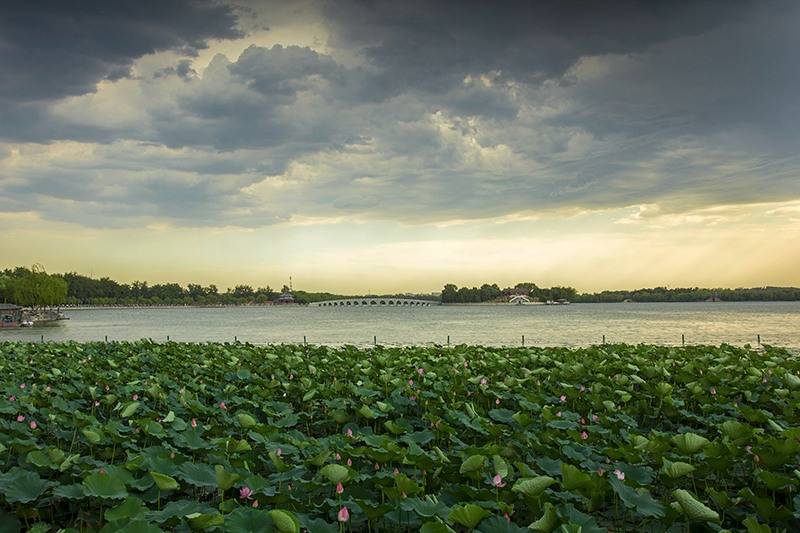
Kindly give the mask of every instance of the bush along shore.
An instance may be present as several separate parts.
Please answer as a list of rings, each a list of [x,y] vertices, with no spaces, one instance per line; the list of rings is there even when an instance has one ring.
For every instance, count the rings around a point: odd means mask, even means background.
[[[266,531],[290,532],[381,531],[581,532],[618,531],[797,531],[799,526],[800,360],[783,349],[694,346],[684,348],[612,345],[575,349],[559,348],[410,347],[366,349],[284,345],[141,343],[0,343],[0,530],[5,531]]]

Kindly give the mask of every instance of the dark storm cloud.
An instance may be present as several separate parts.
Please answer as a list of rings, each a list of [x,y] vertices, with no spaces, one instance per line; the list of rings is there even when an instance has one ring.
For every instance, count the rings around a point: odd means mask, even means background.
[[[663,213],[721,204],[799,198],[800,78],[795,56],[800,44],[800,6],[789,2],[698,1],[540,2],[377,2],[309,0],[320,11],[329,41],[325,46],[250,46],[237,58],[218,55],[206,66],[186,58],[158,64],[142,79],[120,81],[105,92],[140,103],[122,121],[105,120],[88,97],[64,103],[63,97],[94,91],[97,80],[124,78],[136,58],[155,50],[174,49],[189,56],[209,38],[237,36],[231,9],[216,4],[174,3],[151,17],[129,3],[124,21],[107,8],[101,16],[79,8],[74,21],[57,5],[33,29],[60,28],[50,40],[11,33],[18,77],[7,79],[8,64],[0,65],[0,137],[22,141],[76,140],[94,147],[93,159],[43,150],[47,162],[35,165],[35,154],[21,159],[31,164],[2,167],[4,150],[0,144],[0,211],[34,205],[47,217],[93,225],[134,223],[152,217],[186,225],[260,225],[283,221],[292,215],[381,217],[411,222],[486,217],[553,208],[611,208],[656,203]],[[281,30],[268,4],[255,3],[248,15]],[[29,69],[24,60],[46,55],[48,48],[53,56]],[[80,45],[69,40],[81,27],[90,38]],[[6,34],[0,33],[0,59],[9,54]],[[74,78],[54,58],[77,66]],[[18,22],[25,12],[15,7]]]
[[[395,91],[408,87],[439,91],[461,82],[465,75],[495,71],[522,81],[536,81],[560,75],[583,55],[638,52],[658,42],[682,36],[701,33],[738,15],[740,6],[746,2],[735,0],[685,0],[681,1],[629,0],[602,2],[571,0],[555,2],[503,1],[493,2],[450,0],[431,2],[420,0],[400,2],[385,0],[362,2],[347,0],[332,0],[323,4],[334,29],[333,42],[335,46],[359,49],[372,64],[384,70],[394,83],[384,89]]]
[[[194,0],[181,0],[67,1],[63,0],[43,1],[13,0],[3,4],[0,20],[0,100],[5,104],[55,99],[92,92],[99,81],[129,76],[132,64],[139,57],[159,50],[174,49],[188,54],[205,47],[208,39],[221,39],[239,36],[232,10],[227,6]]]

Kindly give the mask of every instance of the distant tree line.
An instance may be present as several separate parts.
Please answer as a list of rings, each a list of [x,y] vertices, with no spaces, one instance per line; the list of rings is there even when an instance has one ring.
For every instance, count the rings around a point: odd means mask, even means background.
[[[251,305],[266,304],[276,301],[282,293],[289,292],[289,287],[284,285],[280,291],[273,290],[269,285],[257,288],[242,284],[223,290],[214,285],[189,284],[185,286],[175,283],[149,284],[145,281],[135,281],[129,284],[121,283],[107,277],[97,279],[76,273],[54,274],[48,275],[37,265],[32,269],[21,267],[0,271],[0,302],[12,302],[25,307],[67,305],[201,305],[205,306],[228,305]],[[293,291],[294,301],[301,304],[327,300],[361,296],[350,296],[325,292],[298,291]],[[416,298],[438,299],[431,295],[416,296]],[[402,297],[402,295],[378,295],[382,297]]]
[[[627,300],[634,302],[695,302],[718,298],[723,301],[800,301],[800,288],[792,287],[769,287],[743,288],[669,288],[663,287],[649,288],[627,291],[608,291],[581,294],[573,301],[591,303],[604,303],[623,302]]]
[[[548,288],[541,288],[531,282],[523,282],[511,287],[501,289],[497,284],[484,284],[479,287],[458,287],[453,284],[445,284],[441,294],[441,303],[468,303],[495,302],[503,301],[514,295],[523,295],[541,301],[565,299],[571,301],[577,296],[577,291],[572,287],[555,286]]]
[[[718,299],[725,301],[800,301],[800,288],[792,287],[722,288],[671,288],[661,287],[632,290],[606,291],[594,293],[578,293],[573,287],[561,286],[542,288],[531,282],[526,282],[502,289],[496,284],[484,284],[479,287],[459,287],[453,284],[444,285],[440,299],[444,303],[466,303],[499,302],[508,300],[511,296],[519,294],[527,296],[533,300],[543,301],[564,299],[571,302],[592,303],[645,302],[694,302]]]

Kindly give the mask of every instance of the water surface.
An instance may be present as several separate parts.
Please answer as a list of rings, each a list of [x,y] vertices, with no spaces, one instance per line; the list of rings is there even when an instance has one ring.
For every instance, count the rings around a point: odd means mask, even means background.
[[[600,343],[604,334],[608,342],[680,344],[682,333],[688,343],[709,343],[754,344],[759,333],[763,343],[800,349],[800,302],[767,302],[707,303],[574,304],[567,306],[465,306],[330,308],[279,306],[271,307],[201,308],[79,309],[65,311],[70,319],[55,326],[0,331],[0,340],[76,340],[134,340],[145,338],[180,341],[246,341],[256,343],[303,342],[304,335],[311,344],[373,344],[373,335],[382,344],[446,344],[448,334],[452,344],[520,345],[524,334],[526,345],[586,345]]]

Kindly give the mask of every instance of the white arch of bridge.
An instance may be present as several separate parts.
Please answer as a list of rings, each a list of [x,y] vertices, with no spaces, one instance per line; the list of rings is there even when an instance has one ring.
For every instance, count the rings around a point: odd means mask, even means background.
[[[403,298],[352,298],[348,299],[332,300],[318,302],[311,304],[320,307],[346,307],[369,306],[384,306],[401,307],[418,306],[425,307],[437,304],[438,302],[428,300],[424,300]]]

